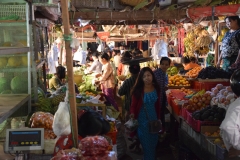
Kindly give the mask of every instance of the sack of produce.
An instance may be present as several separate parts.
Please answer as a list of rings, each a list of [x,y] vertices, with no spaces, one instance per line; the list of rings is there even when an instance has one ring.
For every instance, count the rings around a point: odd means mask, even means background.
[[[73,148],[72,149],[68,149],[59,151],[56,156],[55,156],[50,160],[82,160],[82,158],[81,151],[79,149]]]
[[[108,142],[104,137],[100,136],[89,136],[91,137],[87,137],[83,139],[82,139],[79,145],[79,148],[82,152],[83,156],[103,156],[109,153],[107,153],[109,147],[109,143]]]
[[[54,134],[52,129],[53,119],[54,118],[52,114],[43,112],[36,112],[31,116],[30,120],[29,124],[30,123],[31,128],[44,128],[44,135],[45,139],[55,139],[56,137],[56,135]]]

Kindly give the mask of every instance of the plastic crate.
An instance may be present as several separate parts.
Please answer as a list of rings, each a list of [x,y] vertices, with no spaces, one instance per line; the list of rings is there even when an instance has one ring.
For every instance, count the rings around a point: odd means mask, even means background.
[[[225,148],[221,147],[221,144],[216,144],[216,156],[217,160],[224,160],[226,158],[227,154],[227,150]]]
[[[193,117],[192,119],[192,113],[187,110],[186,111],[186,120],[188,124],[192,127],[192,121]]]
[[[216,145],[213,143],[214,139],[212,138],[208,139],[207,138],[207,142],[208,150],[211,154],[215,156],[216,154]]]
[[[201,134],[197,132],[196,133],[193,129],[192,134],[192,136],[195,141],[199,144],[201,144]]]
[[[193,81],[193,89],[200,90],[205,89],[207,91],[211,90],[211,88],[214,88],[217,84],[221,84],[225,86],[229,86],[230,84],[230,82],[225,80],[220,80],[218,81],[211,81],[213,82],[209,81],[210,82],[204,81]]]
[[[181,115],[184,120],[187,120],[187,109],[184,107],[182,107],[181,110]]]
[[[192,123],[191,127],[197,132],[200,132],[201,130],[201,126],[218,126],[221,124],[218,122],[204,121],[197,120],[193,118],[192,119]]]
[[[203,133],[207,132],[211,133],[212,135],[212,133],[217,131],[218,129],[219,131],[219,126],[201,126],[201,137],[200,135],[201,139],[201,146],[207,150],[208,146],[206,145],[208,144],[207,139],[214,138],[219,138],[219,136],[214,136],[216,137],[211,136],[207,136]]]
[[[188,128],[190,127],[187,123],[186,121],[182,120],[181,123],[180,128],[181,126],[181,130],[182,129],[186,132],[188,132]]]
[[[187,132],[190,137],[194,137],[192,136],[193,132],[193,130],[189,125],[188,130]]]
[[[182,109],[181,105],[179,105],[173,100],[171,104],[172,109],[173,111],[176,115],[180,115],[181,113],[181,107]]]

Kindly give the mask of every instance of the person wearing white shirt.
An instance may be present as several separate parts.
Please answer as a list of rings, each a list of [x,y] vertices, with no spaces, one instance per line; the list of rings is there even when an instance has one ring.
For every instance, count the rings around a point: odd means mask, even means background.
[[[228,151],[228,156],[232,158],[233,157],[235,157],[240,156],[240,68],[233,73],[233,74],[230,80],[231,88],[233,92],[238,98],[232,103],[229,106],[226,113],[225,118],[221,124],[220,127],[221,132],[221,136]]]
[[[113,61],[116,67],[116,69],[117,69],[121,59],[120,52],[120,50],[116,50],[114,51],[116,55],[114,56]]]
[[[99,62],[97,53],[95,52],[92,54],[93,62],[89,68],[88,67],[88,72],[90,73],[94,72],[92,73],[101,73],[102,71],[102,64]]]

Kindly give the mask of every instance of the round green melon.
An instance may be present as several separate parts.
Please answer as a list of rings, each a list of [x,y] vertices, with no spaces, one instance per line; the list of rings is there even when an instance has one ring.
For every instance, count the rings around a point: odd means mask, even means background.
[[[4,91],[5,90],[9,90],[10,88],[10,80],[7,78],[2,77],[1,79],[0,77],[0,93]]]
[[[27,78],[18,76],[15,76],[11,81],[10,87],[11,85],[11,90],[15,93],[27,93],[28,91],[28,83]]]

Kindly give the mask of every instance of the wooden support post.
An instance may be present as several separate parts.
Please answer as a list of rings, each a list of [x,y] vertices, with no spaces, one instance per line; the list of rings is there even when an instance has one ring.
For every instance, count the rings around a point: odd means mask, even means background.
[[[72,135],[74,142],[74,147],[77,148],[78,146],[78,138],[77,113],[75,96],[75,92],[73,76],[73,65],[72,50],[70,47],[70,41],[65,41],[66,57],[67,74],[68,80],[69,97],[70,107],[70,113],[72,117],[72,127],[71,125],[72,131]],[[68,4],[68,0],[61,0],[62,16],[63,23],[64,27],[64,34],[68,36],[69,34],[70,36],[70,26],[69,21]]]

